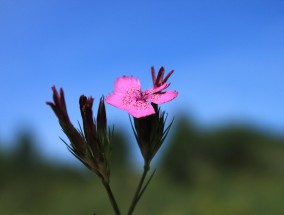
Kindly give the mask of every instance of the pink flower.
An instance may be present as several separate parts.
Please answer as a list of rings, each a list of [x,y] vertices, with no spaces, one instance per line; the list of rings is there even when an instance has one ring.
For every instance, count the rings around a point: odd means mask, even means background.
[[[151,104],[151,102],[156,104],[160,104],[168,102],[174,99],[178,95],[178,91],[169,91],[161,92],[164,90],[171,84],[169,83],[164,83],[157,87],[144,91],[141,90],[141,85],[139,80],[132,77],[124,76],[117,79],[115,83],[115,92],[106,97],[106,102],[114,106],[126,111],[135,118],[139,118],[147,116],[155,113],[155,111]]]

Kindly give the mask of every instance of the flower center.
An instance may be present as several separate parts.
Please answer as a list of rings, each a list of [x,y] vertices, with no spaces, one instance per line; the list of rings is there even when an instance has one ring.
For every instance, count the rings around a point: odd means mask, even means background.
[[[145,110],[149,108],[150,104],[144,100],[140,100],[142,99],[138,100],[133,104],[133,107],[137,110]]]
[[[129,88],[125,90],[125,95],[121,98],[122,102],[122,103],[124,106],[128,106],[140,99],[141,99],[141,90],[139,88],[131,87],[133,88]]]

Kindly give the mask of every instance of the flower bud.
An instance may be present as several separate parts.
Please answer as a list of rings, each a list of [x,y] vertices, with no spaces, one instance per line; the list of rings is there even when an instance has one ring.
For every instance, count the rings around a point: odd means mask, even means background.
[[[107,132],[106,125],[107,125],[106,118],[106,112],[104,104],[103,98],[101,98],[97,116],[98,116],[97,123],[97,127],[94,121],[93,116],[92,108],[94,99],[91,97],[87,98],[85,95],[80,96],[79,102],[80,108],[83,124],[83,131],[80,126],[80,132],[76,129],[74,127],[69,119],[65,102],[64,94],[62,89],[60,89],[60,96],[55,87],[52,87],[53,93],[53,97],[54,103],[50,102],[46,103],[52,108],[59,120],[59,122],[64,132],[70,141],[70,145],[63,140],[72,154],[77,158],[88,168],[100,177],[105,183],[109,183],[110,167],[110,154],[111,150],[110,143],[110,136]]]
[[[75,128],[71,122],[68,115],[65,100],[64,93],[62,88],[60,88],[60,93],[59,95],[54,85],[52,88],[53,93],[53,97],[54,103],[50,102],[46,102],[46,104],[50,106],[53,110],[57,117],[59,121],[60,126],[62,127],[63,131],[66,135],[70,141],[72,147],[75,153],[79,156],[83,156],[85,152],[85,149],[84,138]]]
[[[101,132],[105,132],[107,127],[106,108],[105,110],[104,98],[102,97],[100,100],[100,102],[97,114],[97,126],[99,134]]]

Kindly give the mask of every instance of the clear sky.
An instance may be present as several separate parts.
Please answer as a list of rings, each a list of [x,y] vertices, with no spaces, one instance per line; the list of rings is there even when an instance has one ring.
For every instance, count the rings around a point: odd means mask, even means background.
[[[71,119],[76,125],[76,120],[80,120],[80,113],[78,107],[78,99],[81,94],[94,97],[98,100],[102,94],[106,95],[112,91],[115,79],[122,75],[133,75],[141,80],[144,89],[151,87],[150,67],[154,65],[157,71],[160,66],[165,66],[167,72],[174,69],[170,88],[179,91],[178,99],[162,106],[172,117],[183,110],[200,122],[206,125],[221,123],[228,120],[245,120],[273,131],[284,132],[284,0],[145,0],[141,1],[53,0],[0,0],[0,140],[13,140],[16,130],[24,126],[33,128],[41,141],[40,149],[50,157],[68,159],[69,153],[57,137],[63,135],[55,117],[44,101],[51,100],[51,86],[63,87],[66,95],[67,105]],[[130,129],[127,113],[107,105],[108,117],[115,126]]]

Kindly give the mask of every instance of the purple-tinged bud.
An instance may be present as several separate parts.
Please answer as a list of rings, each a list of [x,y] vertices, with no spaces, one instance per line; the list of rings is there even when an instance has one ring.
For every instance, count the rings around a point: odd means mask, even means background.
[[[47,103],[54,111],[64,132],[68,138],[71,144],[67,144],[63,139],[63,141],[67,146],[70,152],[84,164],[88,168],[100,177],[105,183],[109,183],[110,165],[110,153],[111,149],[110,144],[110,136],[107,132],[106,125],[106,113],[104,105],[103,99],[101,99],[98,112],[98,119],[99,127],[97,127],[94,121],[92,109],[94,99],[91,97],[87,98],[85,95],[80,96],[79,102],[80,108],[83,124],[83,131],[80,127],[80,132],[76,129],[74,127],[68,117],[66,105],[63,91],[64,90],[60,89],[60,95],[54,86],[52,87],[53,93],[53,97],[54,103],[48,101]],[[99,133],[98,130],[103,130]]]
[[[93,153],[94,153],[95,157],[98,157],[99,155],[99,147],[97,143],[97,137],[96,126],[94,122],[93,117],[92,107],[94,99],[91,97],[87,98],[86,96],[82,95],[81,94],[79,101],[79,102],[81,113],[83,123],[83,127],[85,136],[87,143],[91,148]]]
[[[83,123],[83,128],[87,146],[91,149],[91,154],[89,151],[86,153],[89,158],[92,162],[92,168],[106,183],[109,179],[109,166],[110,160],[109,156],[110,152],[110,144],[108,136],[105,128],[104,132],[100,132],[98,127],[99,126],[95,124],[93,116],[92,107],[94,99],[91,97],[87,98],[86,96],[82,95],[79,100],[80,107]],[[106,116],[106,112],[101,102],[99,107],[99,111],[101,111],[100,118],[104,118],[105,120],[104,124],[106,125]]]
[[[68,116],[66,106],[65,100],[64,93],[62,88],[60,88],[60,96],[55,86],[52,86],[53,95],[53,99],[54,103],[50,102],[47,102],[45,103],[51,107],[58,118],[60,122],[64,127],[68,127],[71,123]]]
[[[106,112],[104,101],[104,97],[101,97],[98,109],[97,116],[97,128],[99,133],[104,132],[106,132],[107,127],[107,123]]]
[[[53,97],[54,103],[50,102],[46,102],[46,104],[50,106],[52,108],[58,119],[61,127],[62,127],[63,131],[66,135],[70,141],[75,153],[79,156],[84,155],[85,151],[84,137],[78,132],[72,124],[69,118],[67,111],[65,100],[64,93],[62,88],[60,88],[60,93],[59,95],[54,85],[52,88],[53,93]]]

